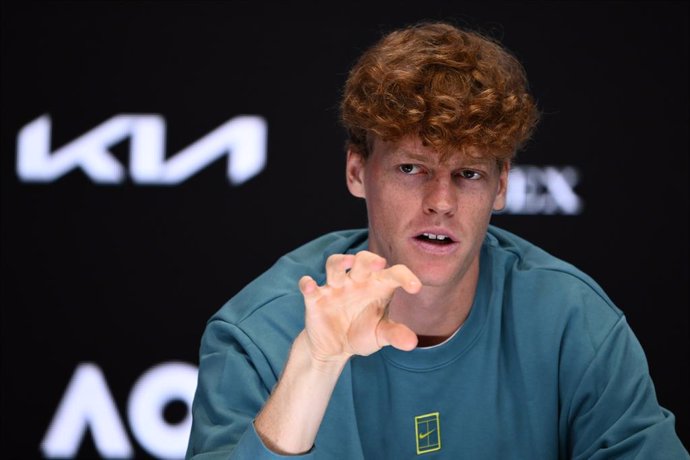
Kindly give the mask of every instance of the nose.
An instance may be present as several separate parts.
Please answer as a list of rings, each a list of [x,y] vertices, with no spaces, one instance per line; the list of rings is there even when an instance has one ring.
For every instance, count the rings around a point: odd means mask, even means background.
[[[437,176],[432,178],[427,182],[424,199],[424,209],[427,214],[439,214],[452,215],[456,212],[457,206],[457,201],[456,192],[451,177],[446,177]]]

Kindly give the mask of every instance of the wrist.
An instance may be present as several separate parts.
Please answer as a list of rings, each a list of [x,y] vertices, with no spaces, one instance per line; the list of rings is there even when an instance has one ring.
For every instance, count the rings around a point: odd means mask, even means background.
[[[320,360],[313,356],[306,332],[302,331],[293,342],[288,359],[279,380],[267,402],[255,420],[255,430],[269,450],[284,455],[294,455],[306,452],[313,446],[318,430],[335,387],[348,357]]]
[[[290,353],[299,361],[304,370],[311,371],[321,374],[339,376],[351,355],[343,353],[338,355],[325,357],[315,353],[311,346],[310,340],[306,330],[302,330],[295,340]]]

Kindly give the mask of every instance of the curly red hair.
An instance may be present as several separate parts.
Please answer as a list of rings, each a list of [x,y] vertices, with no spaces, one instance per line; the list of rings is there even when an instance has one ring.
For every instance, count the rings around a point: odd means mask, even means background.
[[[462,30],[450,24],[441,22],[424,22],[389,33],[363,54],[349,73],[341,103],[341,119],[349,134],[348,147],[367,157],[369,153],[372,133],[387,141],[394,141],[411,134],[418,135],[426,145],[431,145],[444,152],[472,147],[499,162],[511,159],[530,137],[539,118],[535,101],[529,93],[525,71],[517,59],[497,42],[476,32]]]

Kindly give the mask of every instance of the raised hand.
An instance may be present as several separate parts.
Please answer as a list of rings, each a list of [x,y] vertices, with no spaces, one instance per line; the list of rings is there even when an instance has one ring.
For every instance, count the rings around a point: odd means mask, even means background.
[[[305,330],[312,357],[318,361],[329,362],[345,360],[354,355],[369,355],[388,345],[404,350],[412,350],[417,344],[417,336],[405,325],[391,321],[387,314],[387,308],[395,290],[399,287],[412,294],[418,293],[422,286],[420,281],[405,265],[397,265],[387,268],[385,259],[369,251],[362,251],[354,255],[340,254],[329,256],[326,265],[326,283],[320,287],[310,276],[305,276],[298,282],[305,301]]]

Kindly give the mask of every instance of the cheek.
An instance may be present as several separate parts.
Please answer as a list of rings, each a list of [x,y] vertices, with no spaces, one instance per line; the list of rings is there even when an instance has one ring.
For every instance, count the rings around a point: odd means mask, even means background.
[[[483,232],[488,225],[493,214],[494,197],[484,192],[478,192],[474,193],[462,193],[458,203],[458,213],[461,218],[462,223],[466,228],[478,233]]]
[[[414,195],[404,188],[390,186],[383,188],[371,184],[367,190],[367,207],[370,224],[379,229],[385,229],[390,230],[403,224],[410,215],[414,212],[415,205],[415,199]]]
[[[399,209],[402,208],[397,202],[391,200],[381,199],[383,197],[377,196],[372,197],[370,196],[367,201],[369,220],[372,225],[378,228],[384,228],[389,229],[393,227],[396,220],[395,216],[399,214]]]

